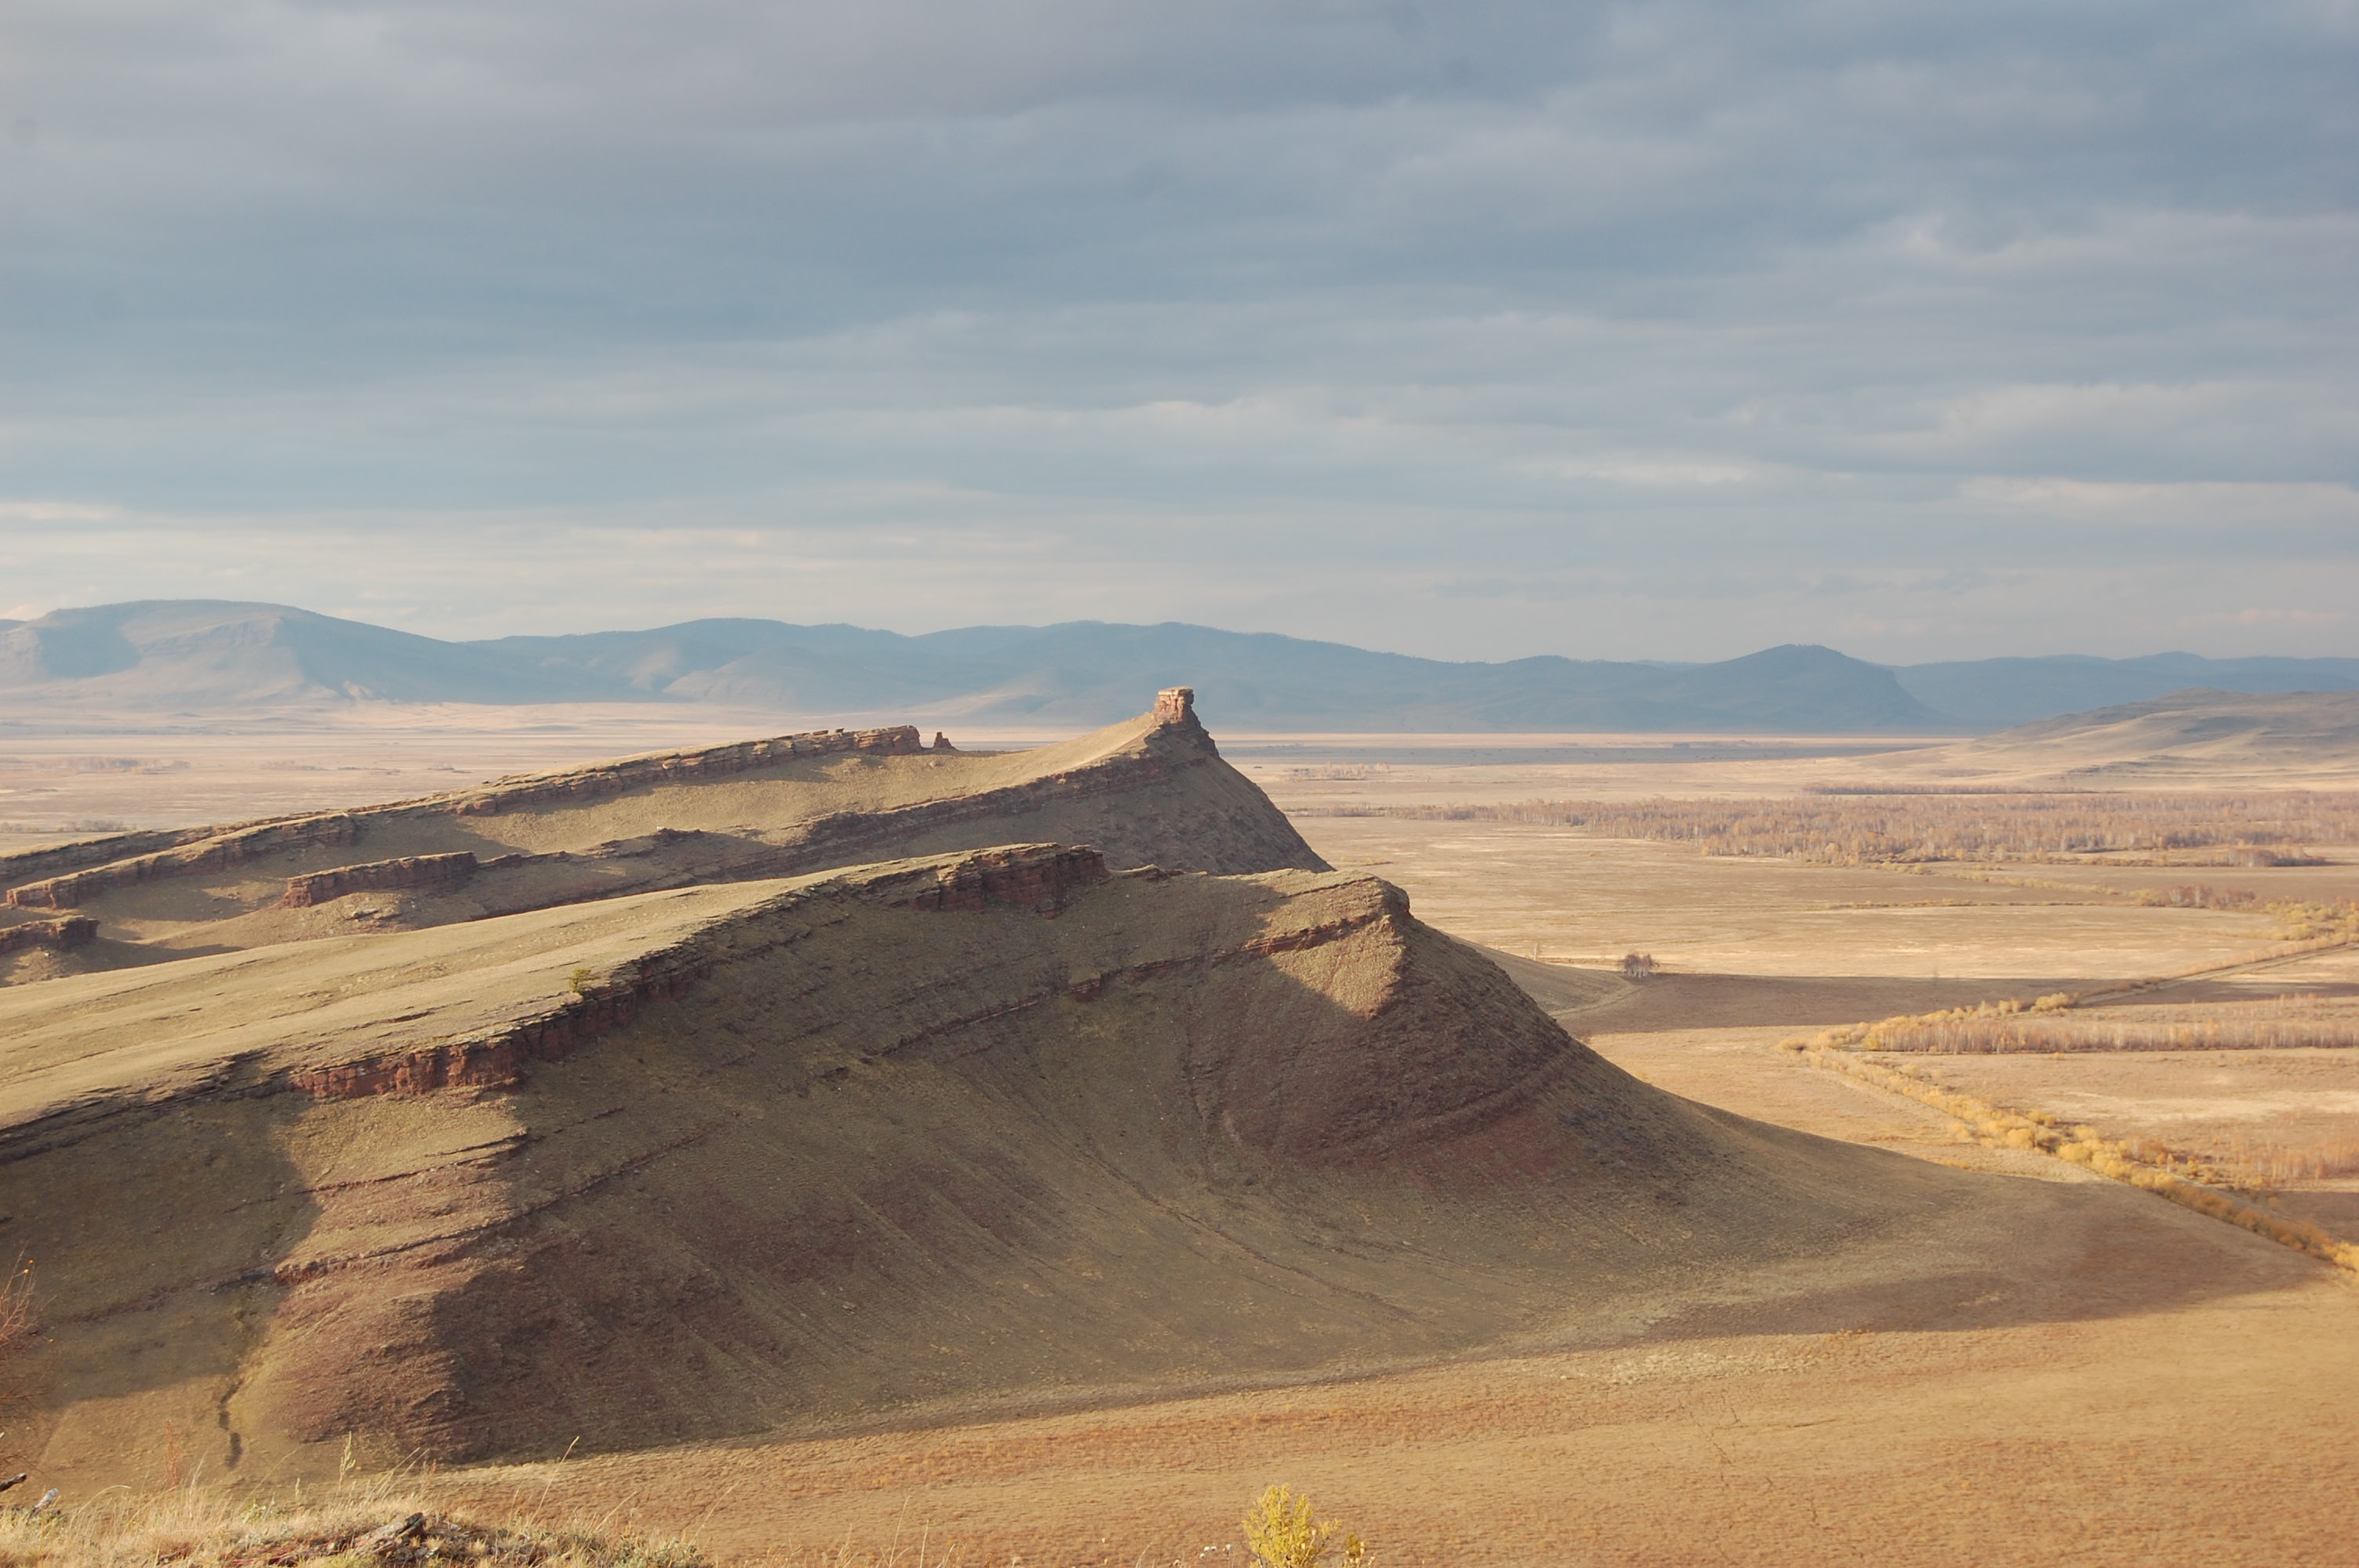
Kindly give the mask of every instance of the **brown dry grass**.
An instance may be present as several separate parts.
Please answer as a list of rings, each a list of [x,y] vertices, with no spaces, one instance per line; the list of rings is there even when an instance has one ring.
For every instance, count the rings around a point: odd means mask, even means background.
[[[2307,845],[2359,842],[2359,793],[2217,794],[1911,793],[1866,795],[1828,794],[1783,798],[1620,801],[1535,799],[1507,804],[1297,806],[1295,816],[1392,816],[1425,819],[1512,822],[1582,828],[1596,836],[1690,843],[1706,855],[1776,856],[1818,864],[2077,860],[2091,855],[2161,857],[2162,863],[2277,866],[2314,863]]]
[[[0,1419],[4,1419],[8,1407],[27,1398],[31,1359],[40,1342],[37,1316],[37,1306],[31,1266],[20,1259],[0,1283]]]
[[[519,1520],[494,1521],[437,1512],[424,1496],[392,1479],[304,1498],[299,1487],[288,1499],[245,1498],[190,1486],[142,1497],[112,1490],[82,1504],[42,1510],[0,1509],[0,1568],[256,1568],[262,1564],[311,1563],[317,1568],[402,1568],[432,1563],[478,1563],[487,1568],[702,1568],[702,1554],[681,1539],[653,1540]]]
[[[2359,1175],[2359,1131],[2352,1131],[2320,1141],[2295,1144],[2265,1136],[2239,1135],[2227,1140],[2219,1158],[2243,1177],[2237,1184],[2258,1189],[2278,1188],[2299,1183],[2334,1180]]]
[[[2205,1184],[2233,1184],[2234,1173],[2197,1164],[2162,1146],[2144,1141],[2108,1141],[2084,1126],[2067,1126],[2047,1112],[2006,1108],[1935,1083],[1907,1064],[1885,1065],[1849,1052],[1796,1041],[1787,1043],[1813,1065],[1847,1075],[1932,1107],[1955,1119],[1970,1137],[1987,1145],[2049,1154],[2261,1236],[2287,1248],[2359,1273],[2359,1246],[2343,1241],[2314,1225],[2261,1208]]]
[[[2314,995],[2298,994],[2180,1010],[2137,1009],[2140,1016],[2074,1017],[2051,1001],[2048,1010],[2006,1002],[1880,1021],[1845,1043],[1875,1051],[1966,1054],[2347,1048],[2359,1045],[2359,1008],[2334,1004]]]

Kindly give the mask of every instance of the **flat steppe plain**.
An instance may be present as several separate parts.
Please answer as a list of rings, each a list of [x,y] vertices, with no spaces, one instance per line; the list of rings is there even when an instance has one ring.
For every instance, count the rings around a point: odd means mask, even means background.
[[[1670,1303],[1635,1336],[1508,1346],[1490,1356],[1256,1390],[1076,1390],[1063,1407],[958,1411],[788,1443],[701,1445],[436,1476],[444,1498],[691,1534],[712,1552],[742,1563],[1241,1563],[1237,1514],[1269,1482],[1302,1487],[1395,1563],[2359,1563],[2345,1499],[2359,1482],[2359,1281],[2281,1247],[2035,1152],[1984,1147],[1930,1107],[1811,1066],[1778,1040],[1864,1020],[2196,969],[2223,971],[2143,995],[2157,1008],[2293,993],[2335,998],[2359,983],[2347,953],[2238,969],[2279,938],[2263,913],[2141,905],[2136,892],[2199,880],[2279,899],[2359,896],[2359,850],[2326,847],[2327,866],[2267,869],[1996,866],[1948,874],[1701,857],[1691,849],[1524,824],[1320,815],[1336,809],[1526,799],[1775,795],[1849,777],[1857,746],[1583,737],[1381,740],[1265,737],[1223,741],[1330,861],[1398,882],[1427,922],[1494,948],[1532,993],[1601,1053],[1666,1088],[1750,1116],[1989,1173],[1992,1199],[1983,1229],[1896,1259],[1876,1289],[1823,1288],[1803,1270],[1749,1298]],[[1951,1055],[1925,1060],[1975,1095],[2087,1120],[2119,1137],[2332,1141],[2359,1118],[2359,1051]],[[434,758],[489,774],[752,731],[744,728],[622,741],[623,720],[593,733],[484,733],[478,749]],[[271,754],[358,770],[433,749],[374,751],[347,733],[330,741],[282,735]],[[2282,1200],[2339,1222],[2335,1181],[2289,1186]],[[1627,949],[1653,952],[1667,972],[1634,986],[1602,967]],[[56,755],[132,755],[154,746],[51,735]],[[2058,1182],[2083,1189],[2070,1223],[2038,1197]],[[146,821],[136,784],[129,785],[110,815]],[[383,774],[342,799],[385,798]]]

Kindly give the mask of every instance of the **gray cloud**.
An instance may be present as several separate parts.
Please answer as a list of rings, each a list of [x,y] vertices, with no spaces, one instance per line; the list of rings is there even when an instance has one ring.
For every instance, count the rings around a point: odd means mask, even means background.
[[[165,591],[254,592],[465,634],[745,612],[897,624],[1157,613],[1379,640],[1414,652],[1707,656],[1803,637],[1895,659],[2052,647],[2359,652],[2331,601],[2359,568],[2355,14],[2347,5],[1787,5],[806,4],[175,5],[22,0],[0,33],[0,598],[30,606]]]

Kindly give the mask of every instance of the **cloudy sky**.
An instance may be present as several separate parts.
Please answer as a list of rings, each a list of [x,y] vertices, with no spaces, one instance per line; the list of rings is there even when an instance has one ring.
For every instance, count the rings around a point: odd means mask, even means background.
[[[0,11],[0,616],[143,596],[272,599],[447,636],[578,630],[739,613],[922,630],[984,622],[1180,619],[1448,656],[1717,657],[1799,640],[1897,663],[2025,651],[2359,654],[2359,10],[2355,0],[2100,0],[1602,5],[1502,0],[14,0]]]

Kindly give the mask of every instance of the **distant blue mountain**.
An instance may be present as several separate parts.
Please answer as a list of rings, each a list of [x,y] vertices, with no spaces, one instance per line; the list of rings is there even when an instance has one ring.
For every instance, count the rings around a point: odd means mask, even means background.
[[[199,712],[360,699],[507,704],[589,700],[727,702],[810,719],[899,717],[1084,728],[1134,714],[1160,686],[1192,684],[1208,720],[1223,729],[1398,731],[1613,730],[1893,734],[1974,732],[2199,686],[2259,692],[2359,689],[2359,660],[2051,657],[1882,667],[1816,645],[1787,645],[1717,664],[1582,661],[1545,656],[1493,664],[1434,661],[1326,643],[1171,623],[1146,626],[1082,622],[1045,627],[981,626],[913,636],[842,625],[718,618],[649,630],[450,643],[277,605],[168,600],[62,611],[27,622],[0,622],[0,703]]]
[[[558,671],[599,671],[651,695],[812,712],[890,710],[1093,725],[1126,716],[1160,686],[1193,685],[1201,709],[1229,730],[1521,730],[1955,731],[1956,724],[1908,696],[1890,672],[1818,646],[1789,645],[1713,665],[1673,665],[1538,657],[1501,664],[1446,663],[1277,635],[1239,633],[1180,623],[1144,626],[1078,622],[1044,628],[980,627],[908,637],[844,626],[734,621],[557,638],[516,637],[467,645]]]

